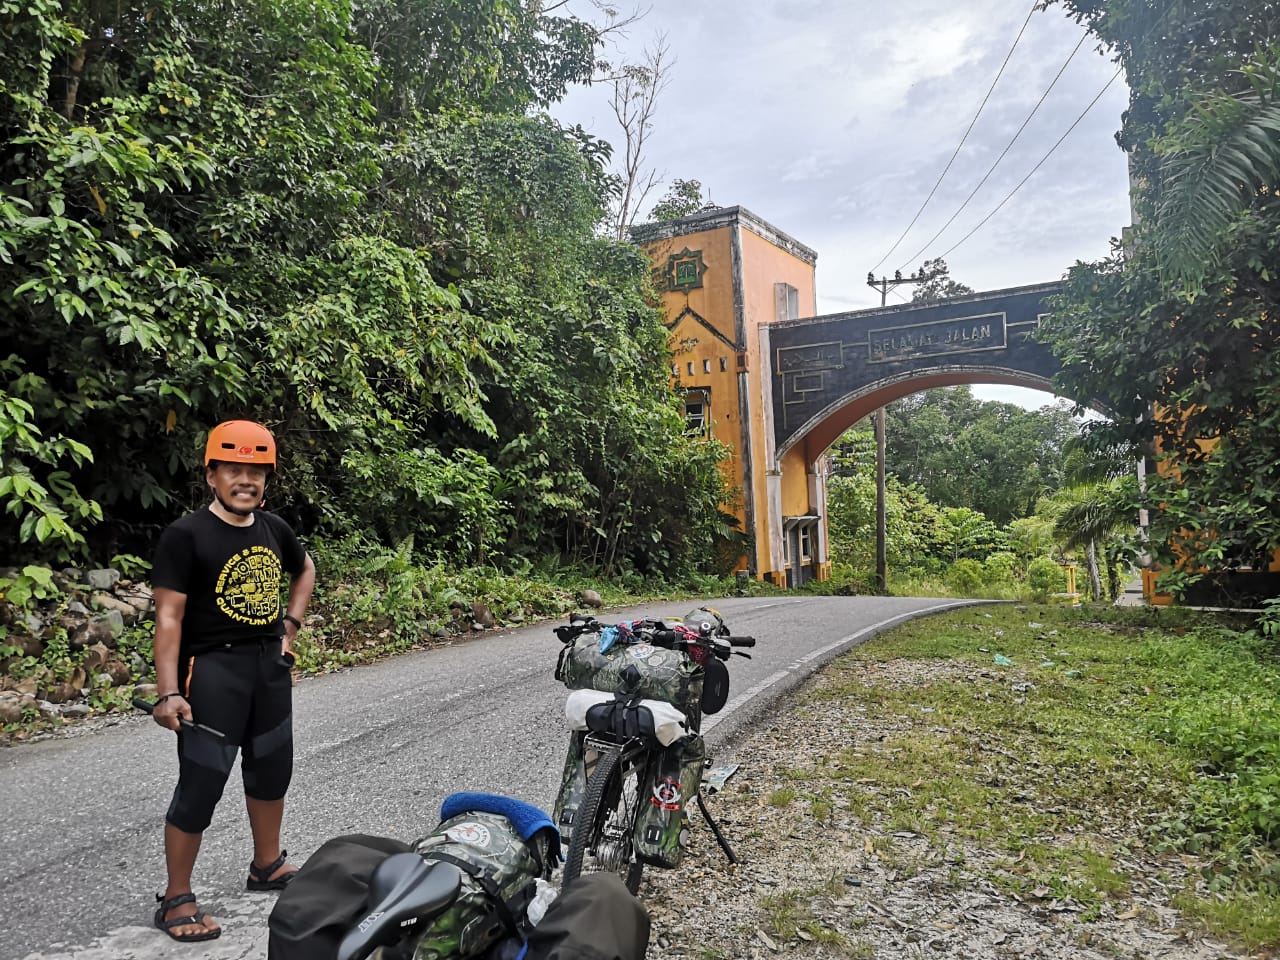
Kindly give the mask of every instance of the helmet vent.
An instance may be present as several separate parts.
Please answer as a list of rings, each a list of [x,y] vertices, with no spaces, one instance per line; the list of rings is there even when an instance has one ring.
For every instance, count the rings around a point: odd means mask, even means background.
[[[205,462],[207,467],[214,461],[260,464],[272,471],[276,467],[276,450],[274,440],[268,429],[261,424],[248,421],[224,421],[211,430],[205,446]]]

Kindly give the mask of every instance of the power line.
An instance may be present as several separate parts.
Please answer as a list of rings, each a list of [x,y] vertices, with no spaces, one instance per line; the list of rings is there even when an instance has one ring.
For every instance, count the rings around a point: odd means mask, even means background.
[[[871,269],[873,273],[897,248],[913,227],[933,197],[955,160],[986,105],[1032,17],[1038,8],[1040,0],[1035,0],[997,74],[969,125],[943,171],[907,227],[891,247]]]
[[[1089,35],[1086,29],[1072,51],[1042,95],[1008,143],[975,187],[958,208],[934,235],[913,255],[903,262],[902,267],[917,260],[947,229],[966,208],[990,177],[1017,141],[1045,101]]]
[[[940,255],[943,259],[971,237],[1005,205],[1038,170],[1049,158],[1095,105],[1124,70],[1121,66],[1088,105],[1041,159],[1009,193],[1006,197],[963,237]]]
[[[997,206],[993,209],[963,237],[940,255],[941,259],[947,257],[957,248],[971,237],[1003,207],[1039,169],[1049,158],[1096,104],[1125,69],[1123,63],[1051,148]],[[1178,0],[1169,0],[1145,33],[1134,46],[1134,51],[1152,37],[1171,9],[1177,5]]]

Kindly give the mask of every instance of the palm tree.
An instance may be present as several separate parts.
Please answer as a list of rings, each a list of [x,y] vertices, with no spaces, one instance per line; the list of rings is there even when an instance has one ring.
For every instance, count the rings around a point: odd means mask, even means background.
[[[1217,92],[1194,104],[1191,113],[1166,133],[1156,148],[1164,155],[1161,173],[1161,195],[1156,212],[1156,253],[1168,275],[1189,286],[1203,277],[1208,265],[1218,258],[1224,231],[1233,218],[1280,181],[1280,48],[1274,47],[1240,69],[1250,88],[1235,93]]]
[[[1084,548],[1092,600],[1103,598],[1103,589],[1100,572],[1099,549],[1104,551],[1108,564],[1110,594],[1118,591],[1119,566],[1132,558],[1136,508],[1135,502],[1136,478],[1125,476],[1097,483],[1079,485],[1062,491],[1059,496],[1066,504],[1055,519],[1054,534],[1064,550]]]

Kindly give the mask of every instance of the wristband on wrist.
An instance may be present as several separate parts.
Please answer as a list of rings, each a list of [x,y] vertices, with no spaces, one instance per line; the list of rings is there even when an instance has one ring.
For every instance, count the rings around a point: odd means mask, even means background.
[[[297,618],[289,614],[285,614],[282,618],[282,620],[292,623],[296,628],[300,629],[302,625],[301,621]]]
[[[158,697],[154,704],[158,705],[169,698],[182,696],[181,692],[175,691]]]

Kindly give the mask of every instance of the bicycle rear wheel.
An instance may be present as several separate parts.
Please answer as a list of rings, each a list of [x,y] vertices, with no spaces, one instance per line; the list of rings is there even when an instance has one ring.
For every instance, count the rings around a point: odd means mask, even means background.
[[[576,817],[566,858],[563,883],[567,883],[584,873],[610,872],[618,875],[633,895],[639,888],[643,865],[637,858],[632,836],[641,800],[644,752],[640,750],[613,750],[603,751],[587,784],[583,801]]]

